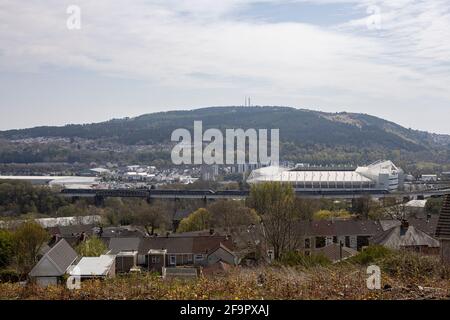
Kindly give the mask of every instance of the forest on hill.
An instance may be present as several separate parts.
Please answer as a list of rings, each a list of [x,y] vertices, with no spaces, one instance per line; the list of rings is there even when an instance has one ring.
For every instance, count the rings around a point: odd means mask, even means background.
[[[170,162],[171,133],[178,128],[192,130],[194,121],[201,120],[203,124],[203,129],[216,128],[223,130],[230,128],[280,129],[281,155],[282,160],[320,164],[366,164],[377,159],[388,158],[404,166],[412,164],[433,165],[445,165],[450,162],[450,136],[409,129],[389,121],[365,114],[349,113],[330,113],[285,107],[212,107],[187,111],[173,111],[148,114],[133,118],[115,119],[106,122],[78,125],[68,125],[60,127],[40,127],[0,132],[0,163],[79,162],[106,161],[146,163],[157,161]]]

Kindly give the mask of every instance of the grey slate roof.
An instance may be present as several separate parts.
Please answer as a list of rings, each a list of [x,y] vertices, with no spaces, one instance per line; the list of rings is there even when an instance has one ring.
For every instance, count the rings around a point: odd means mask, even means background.
[[[435,234],[437,238],[442,239],[450,239],[450,195],[446,195],[443,204],[437,225]]]
[[[109,248],[111,254],[117,254],[122,251],[138,251],[140,243],[142,239],[137,237],[134,237],[130,238],[111,238],[109,241],[108,249]]]
[[[192,253],[193,243],[193,237],[150,237],[148,238],[143,238],[139,246],[139,254],[143,255],[147,254],[150,249],[154,249],[158,250],[162,249],[166,249],[168,254],[187,253],[185,254]]]
[[[33,268],[30,273],[30,276],[34,277],[43,276],[62,276],[77,258],[77,254],[69,244],[63,239],[62,239],[52,247],[39,261]]]
[[[233,248],[233,244],[230,237],[228,239],[224,236],[188,236],[184,237],[153,237],[143,238],[139,246],[139,255],[146,255],[150,249],[159,250],[166,249],[168,254],[207,254],[212,250],[217,249],[221,243],[231,251]]]
[[[333,243],[324,247],[316,249],[312,252],[315,254],[321,254],[323,255],[333,262],[336,262],[341,260],[341,249],[339,244]],[[355,255],[359,252],[355,250],[354,249],[343,246],[342,249],[342,260],[346,259]]]
[[[304,221],[299,221],[297,225],[300,233],[306,236],[349,236],[353,235],[368,236],[372,236],[383,230],[382,227],[378,221],[368,220],[316,220],[310,221],[302,220]]]
[[[438,222],[438,215],[431,215],[430,219],[418,218],[408,218],[408,223],[418,229],[428,234],[428,235],[435,236],[436,227]],[[396,219],[392,219],[390,220],[381,220],[379,221],[384,231],[391,229],[391,228],[399,226],[402,223]]]
[[[402,227],[400,226],[394,227],[390,229],[380,233],[370,239],[370,242],[374,244],[379,244],[394,249],[398,249],[406,247],[423,246],[433,247],[435,248],[440,246],[439,241],[422,231],[410,225],[404,233],[402,231]]]

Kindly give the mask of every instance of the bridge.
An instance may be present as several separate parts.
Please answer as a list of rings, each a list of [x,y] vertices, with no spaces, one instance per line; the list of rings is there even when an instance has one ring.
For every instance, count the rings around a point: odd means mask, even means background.
[[[61,194],[66,197],[77,198],[95,198],[102,199],[110,197],[137,198],[144,198],[148,200],[155,199],[197,199],[206,200],[229,199],[246,199],[249,195],[249,190],[223,190],[219,191],[209,190],[192,190],[170,189],[62,189]],[[450,188],[445,189],[439,189],[409,192],[389,192],[386,190],[345,190],[297,190],[296,195],[303,198],[322,199],[320,198],[341,199],[352,199],[370,196],[374,198],[379,198],[392,197],[403,198],[407,197],[411,199],[434,197],[442,196],[446,194],[450,194]]]

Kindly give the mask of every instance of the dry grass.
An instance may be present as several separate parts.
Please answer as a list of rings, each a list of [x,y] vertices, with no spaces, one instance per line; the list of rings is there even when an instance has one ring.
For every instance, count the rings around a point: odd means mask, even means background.
[[[68,290],[64,286],[52,287],[44,289],[33,286],[22,287],[18,284],[5,283],[0,285],[0,299],[57,299],[61,300],[70,299],[182,299],[225,299],[229,300],[240,299],[354,299],[362,300],[369,299],[450,299],[450,280],[435,276],[423,279],[391,276],[383,273],[382,278],[382,285],[384,289],[372,291],[366,288],[366,269],[352,264],[327,266],[300,270],[295,268],[275,268],[237,269],[231,272],[227,276],[210,278],[203,277],[197,280],[186,281],[176,280],[162,280],[158,276],[149,274],[122,276],[102,281],[96,280],[83,282],[81,290]]]

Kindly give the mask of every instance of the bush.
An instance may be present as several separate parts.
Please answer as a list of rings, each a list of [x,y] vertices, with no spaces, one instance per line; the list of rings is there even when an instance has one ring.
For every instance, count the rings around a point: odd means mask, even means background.
[[[335,218],[347,219],[351,218],[351,213],[346,210],[342,209],[340,210],[335,211],[325,210],[320,210],[318,211],[313,214],[313,219],[318,220],[323,220]]]
[[[395,254],[390,255],[381,261],[380,266],[382,270],[393,276],[404,278],[420,278],[433,276],[444,277],[448,277],[448,268],[442,265],[437,257],[425,256],[412,252],[404,251],[400,251]]]
[[[99,256],[103,254],[107,251],[107,247],[104,242],[100,239],[94,236],[79,244],[75,249],[75,250],[80,256],[87,257],[95,257]]]
[[[20,281],[20,276],[15,270],[11,269],[2,269],[4,270],[0,270],[0,282],[16,282]]]
[[[2,268],[7,267],[10,263],[12,259],[13,255],[13,238],[11,233],[5,230],[0,230],[0,268]]]
[[[281,265],[288,266],[299,266],[307,268],[318,266],[325,266],[331,264],[331,262],[328,258],[321,254],[313,254],[309,256],[294,251],[290,251],[282,255],[282,256],[279,262]]]
[[[390,249],[380,245],[371,245],[365,249],[357,255],[348,259],[347,261],[354,263],[363,265],[367,265],[381,260],[393,254],[393,251]]]

